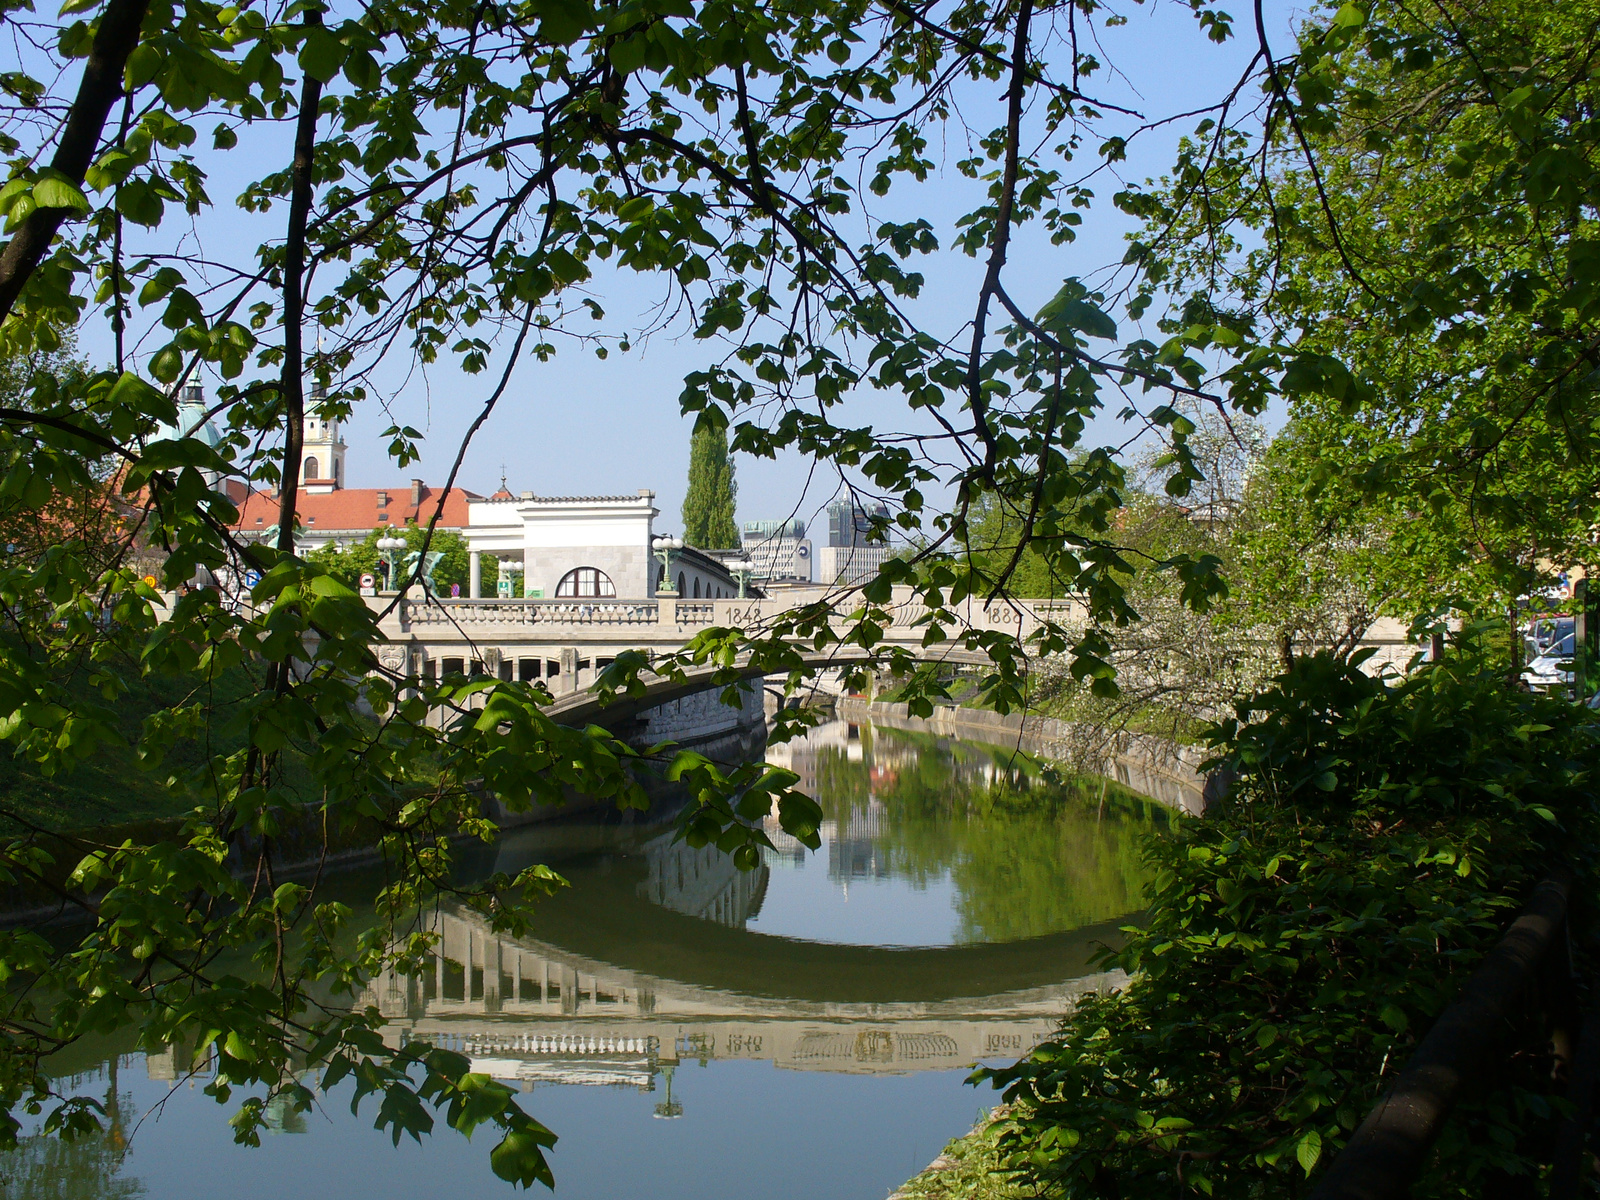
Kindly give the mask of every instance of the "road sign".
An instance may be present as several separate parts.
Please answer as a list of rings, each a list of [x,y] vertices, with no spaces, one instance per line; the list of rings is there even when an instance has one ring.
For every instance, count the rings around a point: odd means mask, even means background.
[[[367,589],[373,589],[376,585],[376,579],[374,575],[370,573],[363,573],[360,578],[360,587]]]
[[[247,569],[243,575],[243,581],[245,586],[252,589],[260,583],[262,576],[260,571],[253,569]]]

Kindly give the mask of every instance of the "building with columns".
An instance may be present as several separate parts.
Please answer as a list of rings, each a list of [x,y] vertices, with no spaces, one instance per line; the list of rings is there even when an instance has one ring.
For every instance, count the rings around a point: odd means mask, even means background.
[[[459,533],[469,543],[470,577],[465,598],[644,599],[666,592],[686,599],[738,597],[739,581],[720,559],[688,546],[670,550],[666,567],[654,549],[655,492],[645,489],[628,496],[540,497],[531,492],[512,493],[503,484],[491,497],[454,487],[443,495],[420,478],[398,488],[352,488],[346,486],[346,445],[339,420],[309,414],[305,419],[296,512],[298,553],[361,542],[376,528],[426,525],[439,510],[438,529]],[[280,520],[281,492],[240,489],[237,533],[248,539],[274,533]],[[198,389],[193,389],[190,406],[199,405]]]
[[[503,488],[493,496],[468,503],[468,521],[461,531],[468,543],[471,567],[469,597],[483,597],[502,573],[512,580],[520,579],[520,595],[531,598],[568,599],[649,598],[666,591],[684,598],[727,598],[739,595],[738,581],[721,561],[690,546],[669,551],[666,569],[653,547],[655,517],[654,492],[645,488],[632,495],[573,497],[539,497],[528,491],[515,496]],[[502,572],[502,562],[513,568]]]

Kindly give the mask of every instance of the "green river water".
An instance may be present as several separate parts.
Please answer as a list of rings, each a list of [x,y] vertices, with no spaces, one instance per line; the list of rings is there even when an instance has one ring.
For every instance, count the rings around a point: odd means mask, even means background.
[[[1166,811],[1101,780],[1049,783],[1004,749],[835,723],[767,756],[793,768],[826,811],[821,850],[809,852],[771,827],[776,848],[754,872],[737,872],[723,856],[674,842],[669,824],[555,824],[514,831],[467,864],[482,871],[550,862],[573,886],[542,905],[534,933],[516,940],[493,935],[475,916],[447,908],[432,917],[441,949],[425,976],[376,980],[367,999],[386,1014],[392,1039],[424,1039],[469,1053],[476,1067],[523,1088],[525,1106],[561,1137],[552,1157],[559,1196],[575,1198],[881,1200],[994,1102],[993,1093],[963,1085],[973,1063],[1014,1058],[1047,1034],[1078,992],[1114,985],[1091,964],[1091,954],[1142,909],[1141,836],[1166,827]],[[0,1159],[0,1194],[13,1200],[148,1197],[172,1200],[408,1199],[513,1194],[488,1168],[489,1143],[469,1143],[447,1130],[398,1148],[372,1127],[372,1108],[353,1117],[339,1087],[311,1115],[279,1114],[261,1149],[234,1147],[223,1108],[202,1093],[209,1071],[175,1057],[118,1054],[113,1047],[80,1047],[53,1066],[107,1103],[112,1125],[105,1136],[68,1145],[38,1137]],[[337,886],[359,896],[364,876],[352,870]]]

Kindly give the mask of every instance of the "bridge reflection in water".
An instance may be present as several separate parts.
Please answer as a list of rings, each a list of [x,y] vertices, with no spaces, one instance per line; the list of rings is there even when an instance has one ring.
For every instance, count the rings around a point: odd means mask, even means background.
[[[475,1070],[529,1086],[542,1083],[628,1085],[651,1090],[660,1069],[688,1060],[759,1059],[787,1068],[853,1072],[897,1072],[964,1067],[984,1058],[1015,1057],[1045,1037],[1082,992],[1108,989],[1120,982],[1120,975],[1092,974],[1054,985],[1001,994],[931,1001],[869,1002],[803,1000],[747,995],[651,975],[587,958],[532,938],[510,939],[494,934],[477,914],[457,911],[434,914],[429,925],[441,940],[428,972],[410,977],[389,973],[377,980],[367,997],[388,1019],[384,1035],[393,1044],[422,1041],[468,1054]]]
[[[528,1087],[553,1083],[631,1086],[651,1091],[680,1064],[756,1059],[794,1070],[876,1074],[961,1069],[981,1060],[1016,1058],[1048,1035],[1081,994],[1118,987],[1123,976],[1099,972],[1094,954],[1136,916],[1137,887],[1110,870],[1152,816],[1063,800],[1026,808],[1019,818],[952,816],[935,799],[960,805],[998,785],[1023,786],[1005,760],[903,735],[881,738],[865,752],[853,729],[840,725],[817,730],[783,753],[806,789],[826,798],[822,851],[805,853],[770,822],[776,850],[754,871],[741,872],[715,847],[694,849],[658,829],[576,826],[515,832],[485,852],[474,869],[514,874],[535,862],[551,863],[573,883],[536,908],[536,937],[496,934],[486,918],[463,906],[443,906],[424,919],[437,944],[426,969],[413,977],[391,973],[375,980],[366,999],[384,1014],[390,1044],[421,1040],[468,1054],[477,1070]],[[1050,892],[1077,898],[1013,921],[1011,939],[989,937],[949,907],[962,887],[1019,888],[1016,874],[1051,878]],[[885,944],[884,929],[840,920],[855,885],[879,887],[878,904],[926,910],[925,919],[896,923],[894,931],[928,935],[913,944]],[[959,823],[966,842],[937,843],[960,887],[940,891],[928,855],[906,857],[925,826],[947,832]],[[1010,856],[1020,838],[1039,859],[997,876],[960,871],[987,847]],[[860,796],[844,802],[835,794],[858,773]],[[818,940],[853,932],[864,935],[860,945]]]

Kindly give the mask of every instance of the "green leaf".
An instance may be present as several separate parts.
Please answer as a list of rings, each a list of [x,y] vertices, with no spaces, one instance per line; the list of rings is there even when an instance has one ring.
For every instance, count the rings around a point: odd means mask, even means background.
[[[1322,1140],[1318,1132],[1314,1130],[1309,1130],[1301,1138],[1296,1149],[1296,1158],[1308,1177],[1320,1158],[1322,1150]]]
[[[1334,27],[1343,29],[1358,28],[1366,24],[1369,16],[1366,9],[1354,3],[1344,3],[1334,15],[1331,23]]]
[[[1093,337],[1114,340],[1118,335],[1117,325],[1112,318],[1085,297],[1085,291],[1077,280],[1069,280],[1036,316],[1037,323],[1048,332],[1061,335],[1077,330]]]
[[[533,1128],[512,1129],[490,1153],[491,1167],[496,1177],[530,1188],[536,1181],[554,1187],[553,1175],[543,1152],[545,1147],[554,1144],[555,1136],[536,1123],[530,1122]]]
[[[257,1051],[235,1031],[230,1031],[225,1039],[224,1048],[229,1055],[244,1062],[253,1062],[257,1057]]]
[[[174,346],[168,345],[162,349],[150,360],[150,373],[158,380],[164,383],[171,383],[177,380],[183,370],[183,356]]]
[[[39,208],[62,208],[83,213],[90,212],[91,205],[82,191],[74,183],[59,177],[51,176],[39,179],[32,188],[33,199]]]
[[[642,34],[618,40],[611,45],[608,54],[612,64],[618,72],[624,75],[630,74],[644,65],[647,52],[647,44]]]
[[[346,58],[347,49],[332,33],[322,26],[311,26],[298,56],[299,64],[310,76],[325,84],[331,81],[338,73]]]

